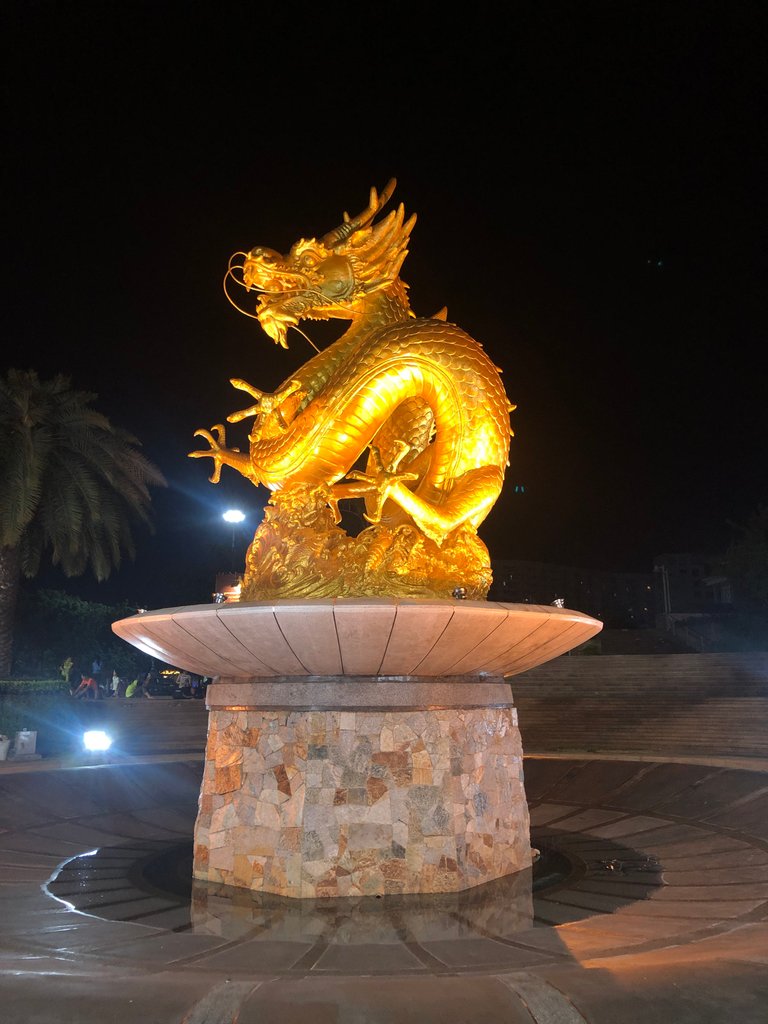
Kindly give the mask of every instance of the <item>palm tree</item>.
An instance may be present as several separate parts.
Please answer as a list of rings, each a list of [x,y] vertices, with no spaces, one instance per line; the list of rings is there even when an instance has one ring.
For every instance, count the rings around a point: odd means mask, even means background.
[[[11,369],[0,380],[0,679],[11,671],[15,611],[21,577],[34,578],[45,554],[70,577],[83,574],[89,566],[98,580],[105,580],[113,568],[119,567],[123,553],[134,557],[132,526],[135,522],[149,524],[150,486],[166,485],[161,472],[137,450],[138,441],[91,407],[96,395],[74,390],[68,377],[60,376],[41,382],[36,372]]]

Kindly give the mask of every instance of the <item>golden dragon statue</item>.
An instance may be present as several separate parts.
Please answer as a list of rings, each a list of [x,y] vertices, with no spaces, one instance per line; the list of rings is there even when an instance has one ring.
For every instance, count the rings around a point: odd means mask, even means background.
[[[252,419],[248,452],[228,446],[224,424],[194,432],[210,446],[189,456],[213,458],[212,482],[218,482],[224,465],[273,492],[247,554],[241,600],[308,597],[381,596],[486,598],[491,581],[490,555],[476,531],[500,494],[510,446],[509,405],[498,371],[478,343],[447,319],[444,310],[430,318],[413,314],[400,273],[416,216],[405,219],[403,205],[376,220],[396,187],[393,178],[380,194],[372,188],[367,208],[320,238],[299,239],[285,256],[264,246],[231,257],[229,275],[245,288],[259,293],[255,316],[272,341],[287,348],[287,332],[302,320],[339,319],[352,322],[346,333],[307,362],[272,393],[262,392],[242,379],[231,379],[232,386],[249,394],[252,405],[227,417],[230,424]],[[362,503],[368,526],[355,536],[342,527],[339,501]]]

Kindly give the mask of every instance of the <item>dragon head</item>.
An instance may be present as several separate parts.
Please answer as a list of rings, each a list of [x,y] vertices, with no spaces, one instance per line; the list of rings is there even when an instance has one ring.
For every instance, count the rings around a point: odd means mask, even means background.
[[[405,223],[403,204],[374,225],[373,221],[391,197],[397,182],[392,178],[380,195],[371,188],[368,207],[352,219],[347,213],[339,226],[319,239],[299,239],[285,256],[267,247],[256,247],[246,254],[242,269],[242,284],[261,293],[256,308],[257,318],[265,331],[277,344],[287,348],[287,330],[303,319],[352,319],[364,309],[365,299],[374,292],[386,289],[396,280],[406,255],[409,236],[416,219],[415,214]]]

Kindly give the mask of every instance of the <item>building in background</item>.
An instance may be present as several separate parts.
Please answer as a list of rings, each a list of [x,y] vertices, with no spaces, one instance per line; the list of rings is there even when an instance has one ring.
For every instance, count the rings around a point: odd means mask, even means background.
[[[663,607],[659,610],[665,614],[696,613],[703,614],[730,611],[732,604],[732,591],[731,582],[722,571],[721,565],[722,559],[701,553],[664,553],[654,556],[654,571],[662,580]]]
[[[565,607],[581,611],[600,619],[608,628],[629,629],[654,628],[660,607],[657,577],[652,573],[622,573],[518,560],[497,560],[492,563],[493,582],[488,599],[513,603],[551,604],[562,598]]]
[[[216,575],[215,582],[215,589],[213,594],[213,598],[216,603],[230,603],[239,601],[242,585],[242,576],[234,572],[221,572]]]
[[[553,604],[562,600],[565,607],[585,612],[601,620],[608,630],[644,630],[656,628],[674,633],[694,649],[703,649],[720,638],[732,610],[731,582],[722,571],[718,557],[692,553],[666,553],[654,557],[652,573],[614,572],[519,560],[493,560],[493,581],[488,599],[513,603]]]

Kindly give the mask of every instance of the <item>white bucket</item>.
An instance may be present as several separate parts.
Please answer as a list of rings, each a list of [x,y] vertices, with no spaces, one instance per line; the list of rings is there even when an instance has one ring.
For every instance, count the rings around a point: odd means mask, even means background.
[[[14,758],[28,757],[35,754],[36,744],[37,732],[32,730],[24,729],[16,732],[14,742]]]

